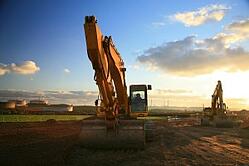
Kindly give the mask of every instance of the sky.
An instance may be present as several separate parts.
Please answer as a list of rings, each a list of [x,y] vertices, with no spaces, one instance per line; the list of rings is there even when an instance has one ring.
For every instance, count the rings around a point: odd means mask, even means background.
[[[0,100],[4,100],[16,98],[25,98],[30,99],[42,96],[55,103],[92,104],[97,96],[97,87],[93,79],[94,72],[87,56],[84,31],[83,32],[84,16],[95,15],[102,33],[107,36],[111,35],[118,50],[121,54],[127,68],[126,79],[128,84],[151,84],[153,89],[149,94],[150,105],[157,105],[162,106],[167,105],[176,106],[199,107],[210,105],[211,97],[218,80],[222,81],[224,96],[224,100],[230,108],[249,108],[249,1],[243,0],[228,0],[220,1],[208,0],[200,1],[190,0],[184,3],[179,0],[174,1],[166,0],[139,0],[135,1],[129,0],[110,1],[90,0],[21,0],[0,0]]]

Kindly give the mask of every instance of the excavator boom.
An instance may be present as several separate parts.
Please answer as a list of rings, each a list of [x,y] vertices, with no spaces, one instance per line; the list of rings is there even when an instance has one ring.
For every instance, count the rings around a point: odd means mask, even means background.
[[[221,81],[218,81],[218,84],[217,84],[213,94],[212,96],[211,109],[214,110],[221,109],[219,110],[224,110],[225,108],[224,109],[223,97],[223,93]]]
[[[101,148],[143,148],[145,142],[144,121],[140,120],[132,119],[130,115],[130,108],[125,77],[125,73],[126,69],[123,61],[113,42],[111,37],[103,36],[97,24],[97,19],[93,16],[86,16],[85,21],[84,28],[86,40],[87,51],[89,59],[95,72],[94,77],[99,90],[100,101],[101,101],[99,109],[103,112],[103,117],[92,117],[94,118],[82,121],[82,131],[80,135],[82,141],[82,145],[86,147]]]

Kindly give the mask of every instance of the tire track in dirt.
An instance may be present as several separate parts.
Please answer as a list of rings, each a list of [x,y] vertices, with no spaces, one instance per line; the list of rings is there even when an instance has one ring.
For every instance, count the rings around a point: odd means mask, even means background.
[[[245,148],[240,145],[241,141],[237,132],[239,132],[234,129],[222,129],[202,127],[172,127],[170,123],[166,125],[165,124],[161,132],[161,141],[162,153],[164,154],[166,163],[176,165],[211,165],[215,164],[236,165],[244,165],[249,163],[249,150]]]
[[[194,146],[190,146],[192,147],[187,150],[192,151],[194,150],[200,154],[202,153],[196,148],[194,147],[200,147],[198,148],[204,147],[204,150],[210,149],[208,150],[210,151],[203,153],[202,157],[205,158],[204,156],[206,156],[209,154],[214,157],[210,158],[211,160],[215,160],[216,163],[224,163],[224,158],[226,162],[227,160],[226,164],[232,163],[237,164],[248,164],[249,162],[248,158],[249,154],[247,149],[242,148],[240,145],[240,139],[237,138],[239,137],[233,137],[223,133],[229,133],[227,132],[223,132],[218,129],[212,129],[212,128],[209,130],[214,130],[218,131],[218,134],[214,136],[206,137],[201,137],[197,140],[195,141],[196,145]],[[185,132],[185,134],[191,133],[191,135],[195,134],[193,131],[191,132]],[[237,136],[237,134],[230,134],[233,135]],[[221,129],[221,130],[226,131],[228,130]],[[209,132],[208,128],[207,131]],[[185,131],[181,132],[184,133],[184,132]]]
[[[220,150],[220,152],[222,152],[225,158],[233,160],[236,163],[245,164],[249,164],[249,149],[241,148],[240,143],[235,144],[219,143],[220,142],[225,142],[227,141],[223,139],[218,142],[217,139],[221,136],[213,136],[215,137],[207,138],[202,138],[202,139],[204,143],[205,141],[212,145],[212,150],[215,151]]]

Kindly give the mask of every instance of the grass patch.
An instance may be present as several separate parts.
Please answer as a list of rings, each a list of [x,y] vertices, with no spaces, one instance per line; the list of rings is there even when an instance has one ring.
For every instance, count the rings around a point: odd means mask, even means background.
[[[81,120],[92,116],[86,115],[0,115],[0,122],[36,122],[47,121],[49,119],[55,119],[57,121],[64,121],[77,120]]]

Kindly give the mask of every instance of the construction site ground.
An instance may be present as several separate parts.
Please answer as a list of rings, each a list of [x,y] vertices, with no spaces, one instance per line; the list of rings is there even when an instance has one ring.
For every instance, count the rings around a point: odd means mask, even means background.
[[[169,120],[154,120],[155,126],[154,137],[154,141],[147,144],[144,150],[136,150],[132,149],[120,150],[102,150],[86,149],[80,146],[78,136],[81,131],[81,121],[75,121],[59,122],[54,121],[27,123],[0,123],[0,166],[9,165],[61,165],[59,166],[68,165],[90,166],[99,165],[140,166],[189,165],[249,165],[249,129],[243,129],[239,127],[231,128],[222,128],[204,127],[199,125],[199,119],[195,118],[184,118],[186,119],[167,121]]]

